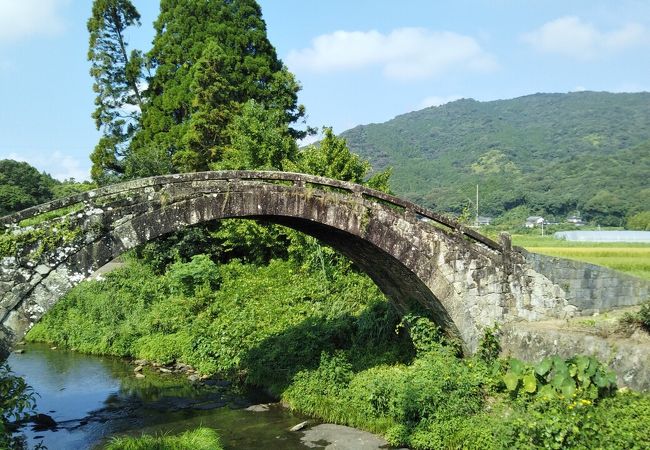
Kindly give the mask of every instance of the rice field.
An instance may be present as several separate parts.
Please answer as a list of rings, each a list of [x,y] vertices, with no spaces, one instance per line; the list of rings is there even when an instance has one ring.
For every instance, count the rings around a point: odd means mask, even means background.
[[[513,245],[521,246],[532,252],[564,258],[588,262],[594,264],[603,266],[635,276],[650,280],[650,244],[636,243],[600,243],[578,242],[559,240],[549,236],[513,235]]]

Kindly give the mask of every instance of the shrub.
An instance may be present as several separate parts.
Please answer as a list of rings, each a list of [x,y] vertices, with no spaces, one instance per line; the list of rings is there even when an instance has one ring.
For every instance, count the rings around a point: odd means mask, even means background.
[[[638,313],[638,315],[640,322],[642,326],[646,331],[650,332],[650,300],[644,303]]]
[[[579,355],[565,360],[557,356],[544,358],[541,362],[535,365],[528,364],[516,359],[509,359],[507,371],[503,376],[503,381],[507,389],[515,395],[526,396],[536,396],[544,398],[565,398],[578,397],[593,400],[610,395],[616,387],[616,375],[593,357]]]
[[[22,420],[27,418],[33,410],[35,406],[35,400],[33,391],[31,387],[27,385],[23,379],[13,374],[7,364],[4,363],[0,365],[0,448],[9,448],[13,445],[8,426],[10,422]]]

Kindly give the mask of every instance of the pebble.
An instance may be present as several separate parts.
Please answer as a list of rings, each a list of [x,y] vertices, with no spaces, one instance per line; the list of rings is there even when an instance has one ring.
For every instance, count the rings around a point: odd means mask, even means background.
[[[141,373],[137,372],[139,373],[135,373],[135,377],[140,379],[145,378],[145,375]]]

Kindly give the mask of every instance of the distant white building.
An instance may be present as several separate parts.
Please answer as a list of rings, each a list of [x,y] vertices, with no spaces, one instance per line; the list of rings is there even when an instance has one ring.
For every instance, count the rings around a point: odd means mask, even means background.
[[[586,224],[581,218],[580,216],[572,215],[573,216],[569,216],[566,220],[566,222],[577,226],[582,226]]]
[[[494,220],[490,217],[484,216],[478,216],[475,223],[475,226],[483,226],[490,225],[492,220]]]
[[[544,225],[546,223],[544,218],[540,216],[531,216],[526,219],[526,221],[524,225],[526,228],[533,228]]]

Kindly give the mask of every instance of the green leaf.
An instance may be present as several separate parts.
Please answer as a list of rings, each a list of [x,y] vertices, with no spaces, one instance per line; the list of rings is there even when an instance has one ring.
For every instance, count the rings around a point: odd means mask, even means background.
[[[568,378],[563,383],[561,387],[561,393],[567,397],[571,397],[574,393],[576,391],[576,387],[575,383],[572,379]]]
[[[536,373],[541,376],[545,376],[550,370],[552,365],[552,360],[549,358],[544,358],[540,363],[536,365],[535,370]]]
[[[569,372],[568,367],[565,361],[561,358],[557,356],[553,356],[553,368],[556,373],[568,376]]]
[[[514,358],[509,360],[510,371],[518,375],[522,375],[525,369],[525,363],[520,360]]]
[[[606,379],[609,385],[611,386],[615,386],[617,382],[617,378],[616,373],[612,371],[608,371],[606,375]]]
[[[538,392],[538,396],[545,398],[552,398],[556,397],[556,390],[550,385],[544,385],[542,386],[541,386]]]
[[[571,377],[575,377],[577,373],[577,369],[578,370],[576,365],[572,363],[571,362],[568,366],[568,372]]]
[[[585,372],[589,366],[591,361],[590,358],[582,355],[580,355],[575,358],[575,363],[577,367],[579,372]]]
[[[600,388],[603,388],[608,386],[608,382],[606,378],[602,375],[600,371],[593,376],[593,380],[594,384]]]
[[[534,374],[531,373],[526,375],[523,378],[523,386],[525,391],[529,393],[533,393],[536,391],[537,387],[537,381]]]
[[[556,389],[560,390],[565,381],[566,380],[570,379],[567,374],[560,373],[556,373],[551,380],[551,385]]]
[[[518,375],[510,371],[509,371],[503,376],[503,380],[506,386],[506,387],[509,391],[513,391],[516,390],[520,379]]]

